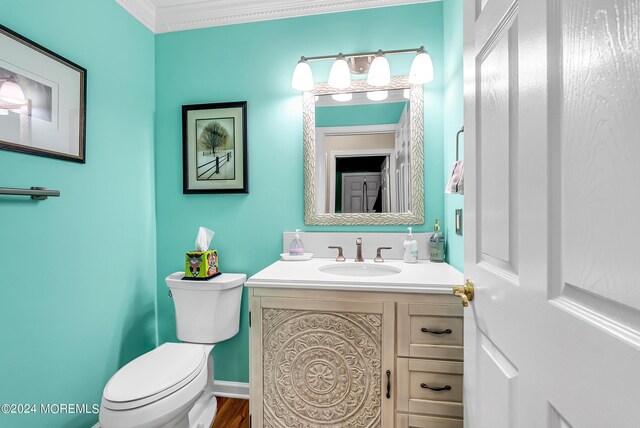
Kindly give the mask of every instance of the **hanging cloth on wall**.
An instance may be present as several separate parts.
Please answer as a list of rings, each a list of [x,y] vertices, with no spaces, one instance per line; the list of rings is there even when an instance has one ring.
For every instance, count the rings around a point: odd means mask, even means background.
[[[452,194],[464,194],[464,160],[457,160],[453,165],[451,170],[450,177],[445,190],[445,193]]]

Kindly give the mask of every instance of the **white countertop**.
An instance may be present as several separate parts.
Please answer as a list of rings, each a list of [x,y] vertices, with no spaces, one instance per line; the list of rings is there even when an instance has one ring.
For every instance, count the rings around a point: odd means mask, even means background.
[[[286,288],[326,290],[369,291],[452,294],[452,285],[462,285],[464,281],[464,275],[446,263],[434,263],[422,260],[414,264],[405,263],[400,260],[385,260],[381,265],[396,267],[402,271],[391,275],[366,277],[343,276],[324,272],[318,268],[332,264],[337,265],[345,262],[337,262],[333,259],[325,258],[315,258],[307,261],[287,261],[279,260],[249,278],[245,285],[251,287]],[[373,263],[373,260],[366,259],[364,263]]]

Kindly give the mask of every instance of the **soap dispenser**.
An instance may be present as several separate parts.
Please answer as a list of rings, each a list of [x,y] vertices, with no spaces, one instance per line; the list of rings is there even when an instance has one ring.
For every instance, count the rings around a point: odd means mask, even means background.
[[[444,262],[445,256],[445,240],[444,236],[440,232],[440,228],[439,221],[437,218],[435,221],[434,230],[433,234],[430,239],[429,246],[430,261],[433,262],[440,263]]]
[[[296,232],[293,240],[291,241],[289,249],[289,254],[292,256],[300,256],[304,255],[304,246],[299,234],[300,230],[301,229],[296,229],[295,232]]]
[[[403,243],[403,247],[404,251],[403,260],[406,263],[417,263],[418,259],[418,243],[414,238],[412,233],[412,229],[410,226],[408,229],[408,234],[406,239]]]

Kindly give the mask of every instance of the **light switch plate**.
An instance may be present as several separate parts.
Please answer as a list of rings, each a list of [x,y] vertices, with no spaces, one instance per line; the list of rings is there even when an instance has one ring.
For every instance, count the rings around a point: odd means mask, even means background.
[[[455,212],[455,230],[457,235],[462,235],[462,226],[463,218],[462,209],[456,209]]]

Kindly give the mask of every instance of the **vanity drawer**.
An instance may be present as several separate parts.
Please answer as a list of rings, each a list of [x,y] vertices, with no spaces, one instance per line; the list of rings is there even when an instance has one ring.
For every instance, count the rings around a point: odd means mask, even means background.
[[[398,327],[397,338],[398,356],[426,358],[463,360],[463,328],[462,307],[457,301],[457,305],[398,303],[397,321]]]
[[[453,317],[419,316],[410,316],[410,344],[456,345],[461,347],[463,343],[463,318]]]
[[[454,419],[431,416],[429,416],[397,413],[396,418],[396,428],[463,428],[463,421],[459,419]]]
[[[462,394],[463,380],[463,362],[426,360],[407,358],[397,358],[397,389],[398,393],[397,406],[397,411],[462,418],[463,416]]]

